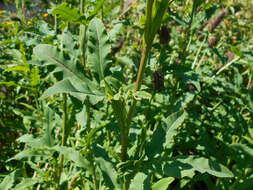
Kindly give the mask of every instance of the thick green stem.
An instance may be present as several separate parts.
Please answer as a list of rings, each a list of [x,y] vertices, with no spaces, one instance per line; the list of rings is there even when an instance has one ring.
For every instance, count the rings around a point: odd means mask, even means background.
[[[67,119],[68,115],[67,110],[67,95],[65,94],[63,94],[63,121],[62,134],[62,138],[61,145],[64,146],[66,145],[67,135],[68,137],[67,128]],[[57,190],[60,189],[60,180],[63,167],[64,157],[61,153],[60,157],[57,173],[56,180],[57,178],[56,188]]]
[[[147,5],[147,19],[145,32],[143,41],[144,47],[142,50],[142,56],[140,62],[135,88],[134,92],[138,91],[140,89],[144,73],[146,66],[147,61],[149,57],[151,46],[153,39],[151,39],[150,34],[151,34],[152,14],[153,0],[148,0]],[[124,130],[122,130],[121,135],[122,136],[121,141],[122,146],[121,149],[121,157],[122,161],[126,161],[127,149],[128,137],[130,126],[131,121],[135,110],[136,104],[136,100],[134,97],[133,99],[126,118],[126,123],[124,127]]]
[[[142,57],[141,59],[139,68],[136,83],[134,92],[138,91],[140,89],[144,73],[147,61],[148,60],[151,48],[151,46],[147,46],[143,48],[142,53]],[[126,123],[126,125],[129,131],[129,129],[130,123],[132,119],[133,114],[135,109],[136,103],[136,99],[133,98],[131,105],[128,112]]]

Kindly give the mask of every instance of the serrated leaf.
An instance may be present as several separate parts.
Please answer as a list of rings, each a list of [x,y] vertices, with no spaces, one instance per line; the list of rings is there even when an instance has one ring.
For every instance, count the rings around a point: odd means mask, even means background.
[[[77,66],[76,63],[73,63],[68,60],[65,59],[62,52],[58,51],[56,47],[49,45],[44,44],[40,44],[34,48],[34,55],[39,58],[39,60],[44,62],[43,66],[51,65],[55,65],[58,67],[54,70],[57,70],[57,72],[63,72],[63,80],[57,83],[53,86],[45,91],[41,98],[45,98],[52,95],[53,95],[57,93],[69,93],[74,96],[81,100],[85,99],[84,95],[88,95],[86,94],[98,96],[103,96],[103,93],[102,93],[97,90],[97,86],[84,76],[83,74]]]
[[[92,71],[96,73],[99,77],[100,81],[104,79],[104,72],[107,66],[110,61],[108,58],[109,54],[111,51],[111,45],[110,45],[108,36],[107,36],[105,28],[101,20],[97,18],[95,18],[91,20],[91,21],[88,28],[88,65],[91,67]]]
[[[54,65],[57,66],[57,72],[63,72],[64,78],[70,77],[74,77],[78,78],[83,81],[86,82],[86,79],[81,71],[77,67],[76,63],[70,62],[70,61],[65,59],[63,55],[63,52],[58,51],[56,47],[46,44],[38,44],[33,50],[34,55],[39,59],[39,60],[44,62],[42,66]]]
[[[24,158],[36,157],[38,156],[42,157],[46,157],[50,156],[46,153],[39,150],[38,151],[26,149],[27,150],[24,150],[20,152],[10,159],[6,161],[16,160],[20,160]]]

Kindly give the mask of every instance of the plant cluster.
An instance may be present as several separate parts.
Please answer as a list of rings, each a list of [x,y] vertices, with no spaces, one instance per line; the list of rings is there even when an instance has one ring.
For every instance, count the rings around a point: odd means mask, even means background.
[[[47,189],[119,189],[130,190],[205,189],[244,190],[253,188],[253,77],[253,22],[253,3],[249,1],[221,0],[141,0],[51,0],[28,1],[24,0],[6,0],[0,2],[0,138],[0,190]]]

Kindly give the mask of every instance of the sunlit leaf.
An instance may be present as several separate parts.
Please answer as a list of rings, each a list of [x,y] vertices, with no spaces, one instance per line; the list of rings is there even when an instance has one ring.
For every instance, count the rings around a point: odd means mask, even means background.
[[[105,28],[101,20],[97,18],[93,18],[95,19],[92,19],[89,25],[88,32],[89,37],[88,40],[88,65],[91,67],[92,71],[96,73],[99,77],[100,81],[104,79],[104,73],[106,68],[110,62],[110,60],[108,57],[111,50],[111,45],[110,45],[108,36],[107,36]]]
[[[169,177],[161,179],[160,180],[152,185],[152,190],[166,190],[170,184],[174,181],[174,178],[172,177]]]

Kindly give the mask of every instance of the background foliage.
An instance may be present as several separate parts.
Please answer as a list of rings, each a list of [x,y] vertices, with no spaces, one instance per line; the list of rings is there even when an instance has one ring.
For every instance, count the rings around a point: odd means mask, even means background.
[[[0,189],[128,189],[132,190],[203,189],[247,190],[253,188],[253,131],[252,127],[253,95],[253,37],[253,5],[252,1],[220,0],[145,0],[113,0],[84,1],[70,0],[46,1],[6,0],[0,2],[0,75]]]

